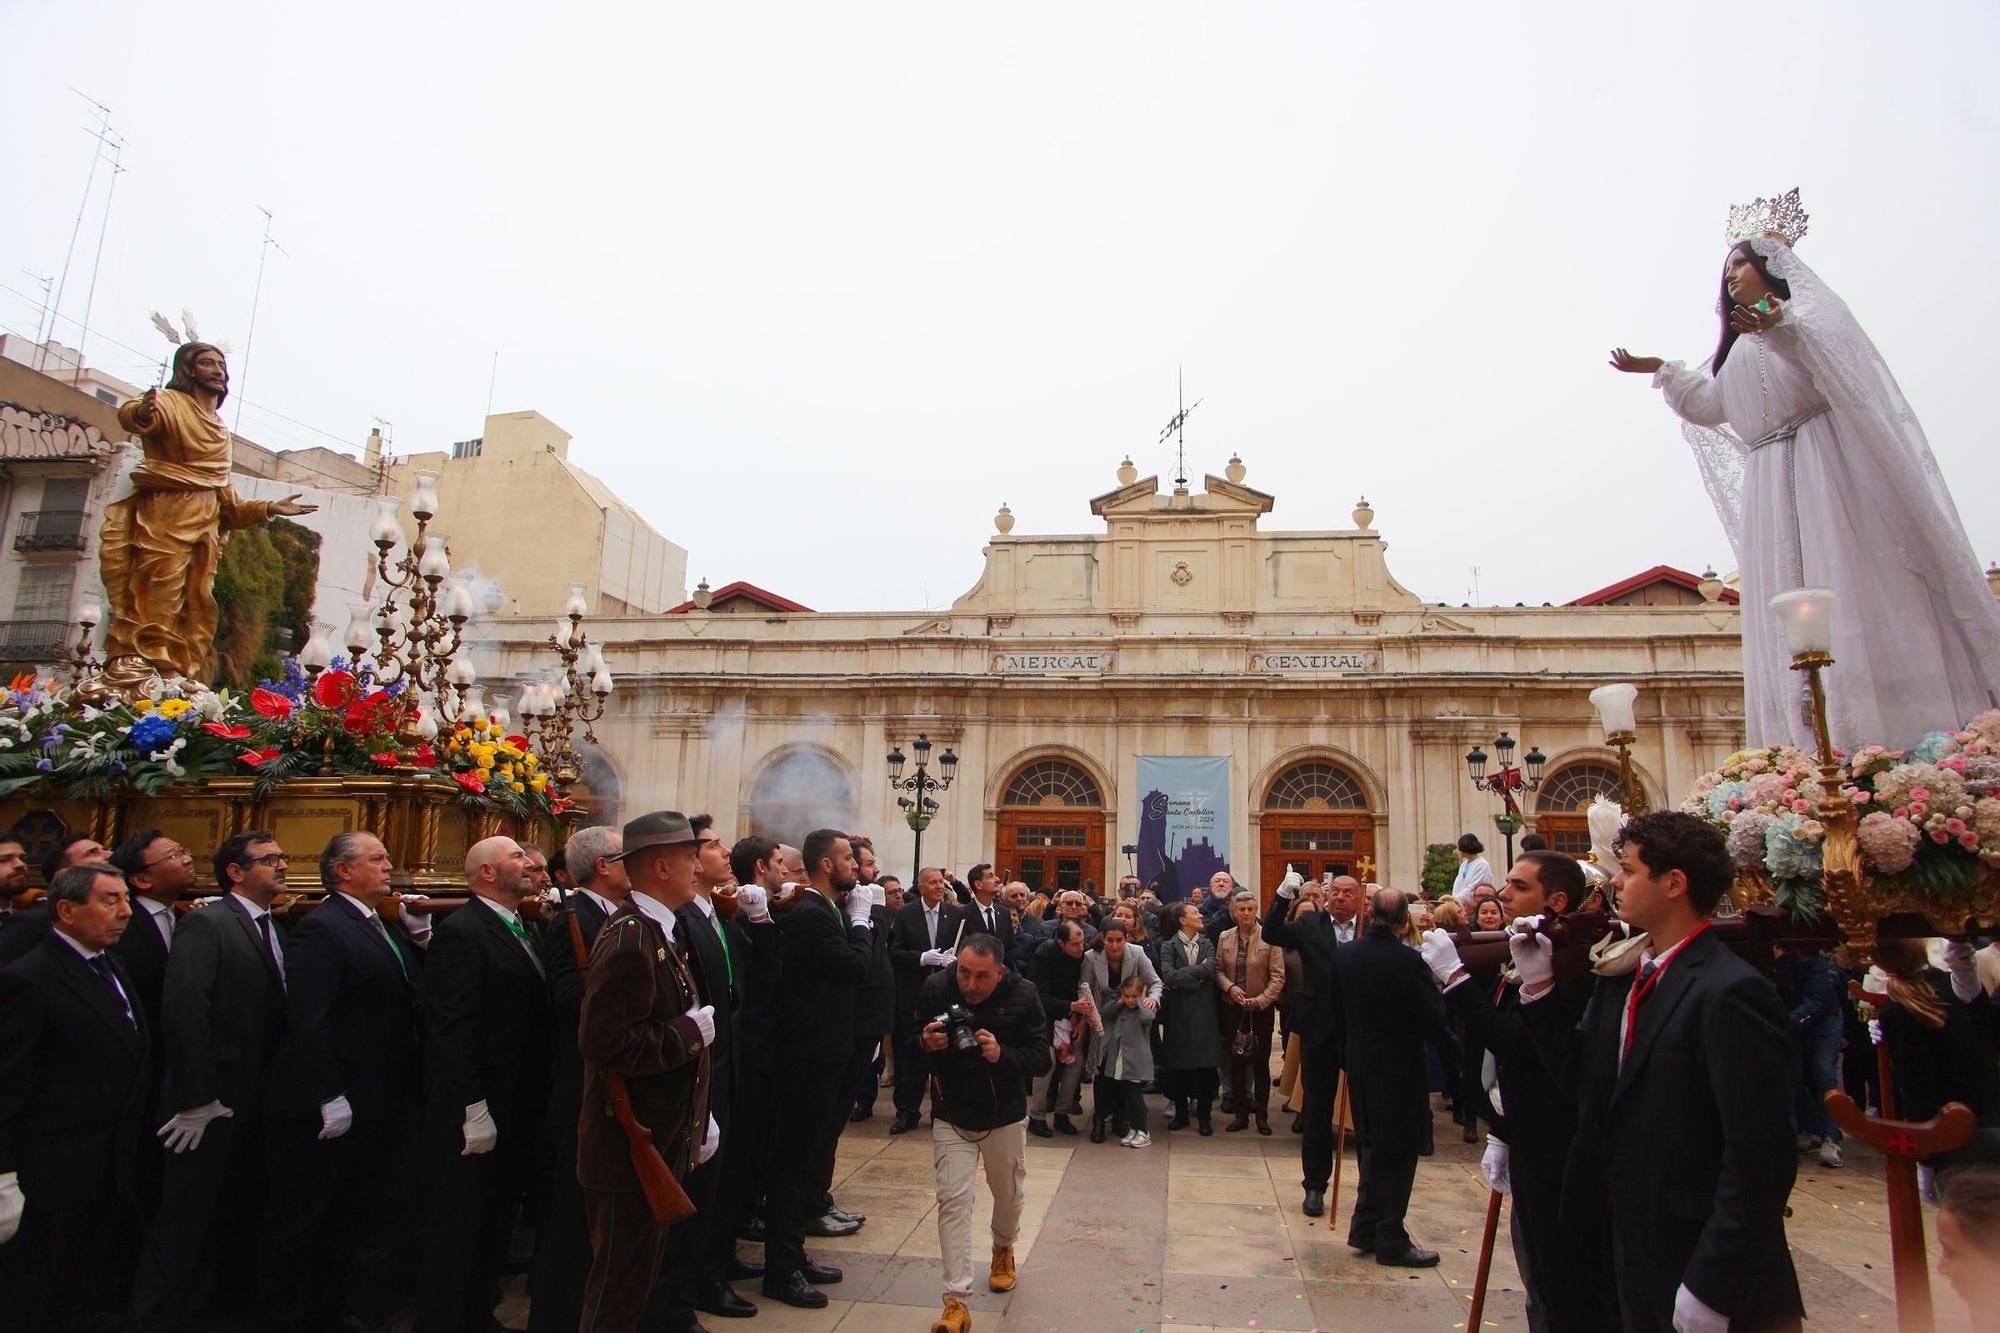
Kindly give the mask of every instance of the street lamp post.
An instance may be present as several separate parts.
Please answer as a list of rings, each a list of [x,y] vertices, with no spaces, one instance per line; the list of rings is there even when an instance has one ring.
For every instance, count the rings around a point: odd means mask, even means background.
[[[1522,812],[1515,798],[1515,792],[1534,792],[1543,781],[1546,757],[1532,745],[1523,759],[1525,771],[1511,762],[1517,742],[1504,730],[1493,742],[1499,766],[1492,774],[1486,772],[1488,755],[1476,745],[1465,757],[1474,787],[1499,795],[1503,802],[1503,814],[1496,817],[1495,822],[1505,836],[1508,869],[1514,864],[1514,837],[1523,823]]]
[[[911,796],[899,796],[897,803],[904,811],[904,819],[914,832],[912,885],[921,870],[921,846],[923,834],[939,810],[939,803],[930,793],[947,790],[955,779],[958,757],[948,747],[937,756],[938,776],[931,777],[928,767],[932,745],[925,734],[921,733],[910,745],[916,756],[915,770],[906,777],[904,771],[907,760],[899,745],[888,753],[889,783],[892,790],[910,792]]]

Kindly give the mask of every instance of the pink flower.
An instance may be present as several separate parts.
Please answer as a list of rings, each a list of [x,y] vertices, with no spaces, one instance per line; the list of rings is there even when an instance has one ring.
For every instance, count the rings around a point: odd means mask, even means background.
[[[1899,820],[1909,819],[1911,815],[1910,807],[1897,807],[1893,812],[1894,817]]]
[[[1933,841],[1939,844],[1944,844],[1951,840],[1949,836],[1943,829],[1937,829],[1930,832]]]
[[[1953,835],[1963,834],[1967,829],[1962,819],[1956,818],[1947,818],[1944,826],[1947,832]]]
[[[1847,788],[1845,793],[1850,801],[1857,805],[1865,805],[1870,799],[1870,793],[1858,788]]]
[[[1961,846],[1968,850],[1976,851],[1980,845],[1977,834],[1969,831],[1960,835],[1958,840]]]
[[[1811,808],[1810,803],[1803,800],[1796,800],[1792,802],[1791,807],[1794,813],[1801,815],[1809,814]]]
[[[1927,788],[1918,787],[1912,789],[1910,795],[1913,803],[1919,803],[1928,802],[1931,795]]]

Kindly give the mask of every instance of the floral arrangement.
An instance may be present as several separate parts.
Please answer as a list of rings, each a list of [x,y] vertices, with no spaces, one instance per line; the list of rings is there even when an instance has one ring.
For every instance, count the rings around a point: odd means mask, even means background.
[[[1983,871],[2000,867],[2000,709],[1981,713],[1960,730],[1931,732],[1907,752],[1871,745],[1851,755],[1839,755],[1840,795],[1859,815],[1856,837],[1864,864],[1879,894],[1908,894],[1945,903],[1970,905],[1979,891]],[[1769,874],[1778,904],[1808,917],[1822,912],[1821,851],[1827,830],[1817,816],[1825,793],[1814,758],[1791,746],[1741,751],[1698,780],[1682,808],[1709,820],[1725,833],[1731,857],[1740,870]]]
[[[289,658],[279,679],[262,681],[246,698],[227,691],[167,684],[145,698],[88,702],[27,672],[14,678],[0,702],[0,797],[39,786],[68,799],[106,799],[124,791],[150,796],[176,784],[250,772],[265,787],[325,770],[334,775],[379,774],[413,769],[449,772],[468,803],[528,817],[561,815],[571,803],[555,798],[524,736],[502,736],[489,717],[466,718],[441,748],[427,740],[407,747],[400,736],[415,709],[398,682],[378,683],[367,664],[357,668],[338,658],[312,680]]]

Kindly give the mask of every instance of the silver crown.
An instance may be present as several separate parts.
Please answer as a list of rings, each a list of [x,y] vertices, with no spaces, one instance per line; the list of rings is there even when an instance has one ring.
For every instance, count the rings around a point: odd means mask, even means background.
[[[1768,200],[1760,197],[1749,204],[1731,206],[1729,212],[1725,239],[1732,245],[1760,236],[1773,236],[1792,247],[1807,233],[1809,217],[1801,205],[1799,190],[1796,186],[1783,195]]]

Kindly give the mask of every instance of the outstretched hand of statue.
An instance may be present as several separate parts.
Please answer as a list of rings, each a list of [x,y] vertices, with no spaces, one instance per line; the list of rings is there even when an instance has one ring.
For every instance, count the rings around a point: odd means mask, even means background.
[[[316,512],[318,505],[298,503],[301,493],[294,493],[286,498],[270,503],[270,512],[277,516],[297,516]]]
[[[1621,347],[1613,349],[1609,365],[1616,370],[1627,373],[1653,374],[1659,371],[1665,363],[1661,358],[1635,356],[1626,349]]]
[[[149,389],[139,400],[135,415],[141,429],[150,429],[158,419],[158,388]]]
[[[1783,320],[1784,310],[1783,303],[1775,297],[1767,297],[1757,305],[1748,306],[1736,305],[1732,307],[1729,318],[1730,327],[1740,334],[1765,332],[1775,327]]]

